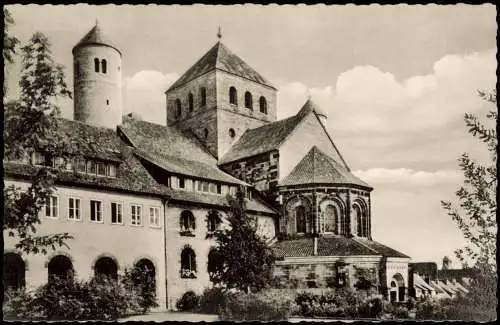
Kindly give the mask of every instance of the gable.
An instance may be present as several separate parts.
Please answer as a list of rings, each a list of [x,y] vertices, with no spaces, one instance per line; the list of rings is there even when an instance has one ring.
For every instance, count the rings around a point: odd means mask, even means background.
[[[349,168],[341,156],[322,124],[314,113],[309,113],[303,119],[288,136],[286,140],[284,140],[279,149],[280,158],[279,159],[279,179],[280,181],[284,179],[311,149],[314,146],[335,160],[335,161],[348,170]]]

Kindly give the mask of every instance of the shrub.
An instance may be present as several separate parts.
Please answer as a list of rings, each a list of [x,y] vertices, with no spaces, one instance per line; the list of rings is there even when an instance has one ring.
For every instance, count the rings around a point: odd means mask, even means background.
[[[218,287],[209,288],[205,289],[199,300],[199,305],[197,310],[201,313],[212,314],[219,314],[220,309],[226,304],[226,295],[222,288]]]
[[[53,277],[48,283],[39,287],[32,293],[21,291],[7,294],[8,298],[3,305],[4,313],[7,317],[28,320],[114,320],[121,317],[142,312],[143,308],[139,305],[140,297],[137,292],[125,286],[123,282],[103,277],[94,278],[87,282],[70,279]]]
[[[198,307],[199,302],[200,298],[196,293],[192,291],[187,291],[189,292],[184,293],[182,297],[178,300],[176,304],[176,308],[180,311],[190,311]]]
[[[159,306],[157,302],[156,295],[156,286],[154,276],[150,271],[150,270],[138,267],[135,267],[129,270],[125,269],[122,281],[128,290],[137,292],[139,296],[139,304],[142,309],[143,314],[151,309],[151,308]]]
[[[377,296],[373,297],[370,297],[363,300],[359,303],[357,311],[357,316],[360,318],[378,318],[382,315],[383,309],[383,300],[381,296]]]
[[[293,301],[290,297],[281,295],[279,290],[269,290],[256,293],[251,293],[247,294],[243,293],[234,293],[227,296],[226,304],[224,306],[220,311],[219,316],[221,320],[232,321],[276,321],[287,320],[289,317],[293,308]]]
[[[326,291],[321,294],[316,294],[309,292],[303,292],[298,294],[295,300],[300,315],[306,317],[327,317],[350,318],[358,318],[358,311],[359,299],[351,290],[343,289],[333,291],[333,290]]]
[[[416,307],[416,318],[426,320],[442,320],[446,319],[447,310],[446,310],[451,301],[448,299],[437,300],[433,299],[430,299],[419,302]]]

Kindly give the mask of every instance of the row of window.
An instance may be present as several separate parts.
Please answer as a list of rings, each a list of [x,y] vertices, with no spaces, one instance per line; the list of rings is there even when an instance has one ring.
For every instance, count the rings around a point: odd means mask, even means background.
[[[360,237],[365,237],[369,236],[369,220],[366,210],[358,204],[353,204],[352,215],[350,219],[344,214],[339,206],[331,204],[327,204],[323,212],[319,214],[319,233],[326,233],[347,235],[351,233],[349,227],[351,222],[355,223],[356,235]],[[309,233],[312,229],[310,216],[307,214],[304,206],[300,205],[295,208],[295,228],[297,233]]]
[[[99,60],[98,58],[94,58],[94,64],[95,72],[99,73],[100,71],[104,74],[108,73],[107,72],[107,62],[105,59]]]
[[[70,197],[68,200],[68,219],[71,220],[80,221],[82,217],[82,206],[80,198]],[[104,223],[103,202],[98,200],[89,200],[90,212],[90,221],[98,223]],[[139,226],[143,225],[143,217],[144,215],[143,206],[138,204],[130,204],[129,224],[132,225]],[[46,217],[53,218],[59,218],[59,198],[56,196],[52,196],[47,199],[44,209]],[[123,224],[123,204],[119,202],[110,202],[111,224]],[[160,208],[152,206],[149,209],[149,225],[155,227],[160,227]]]
[[[117,164],[113,162],[106,162],[98,160],[90,159],[78,159],[76,162],[76,168],[77,172],[84,173],[91,175],[103,176],[112,177],[116,177],[117,168]],[[66,160],[61,157],[57,157],[45,156],[38,152],[33,152],[30,154],[29,163],[32,165],[47,166],[55,168],[59,168],[68,170],[72,171],[74,168],[74,161]]]
[[[191,211],[185,210],[181,212],[179,223],[180,221],[180,230],[182,236],[190,236],[194,235],[194,230],[196,229],[196,225],[195,218]],[[221,217],[219,213],[215,211],[210,211],[207,216],[206,220],[207,224],[207,230],[209,234],[211,234],[218,230],[220,225],[222,221]]]
[[[253,111],[253,97],[251,93],[252,92],[246,91],[244,97],[244,107],[249,109]],[[238,106],[238,100],[237,91],[235,87],[230,87],[229,90],[229,100],[230,104]],[[259,111],[262,113],[267,114],[267,101],[265,97],[262,95],[259,99]]]
[[[236,195],[237,190],[236,186],[223,185],[223,184],[206,181],[192,179],[180,176],[171,176],[169,180],[169,186],[174,189],[180,189],[188,191],[209,193],[221,195],[225,195],[229,194],[233,196]]]
[[[229,101],[231,105],[238,106],[238,100],[237,91],[235,87],[229,87]],[[200,107],[205,107],[207,102],[207,92],[205,87],[201,87],[199,94],[199,103]],[[249,109],[253,111],[253,97],[250,91],[246,91],[244,97],[245,103],[244,107]],[[267,102],[266,98],[262,95],[259,99],[259,111],[264,114],[268,114]],[[182,103],[180,99],[175,99],[175,114],[178,119],[182,114]],[[192,93],[188,93],[188,113],[193,112],[194,108],[194,96]]]

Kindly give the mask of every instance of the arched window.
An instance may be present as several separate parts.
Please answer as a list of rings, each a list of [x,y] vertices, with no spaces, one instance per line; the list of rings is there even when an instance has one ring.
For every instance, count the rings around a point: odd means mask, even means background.
[[[100,63],[98,58],[95,58],[94,60],[95,72],[99,73],[97,72],[99,72],[99,67]]]
[[[306,212],[304,206],[298,206],[295,210],[296,230],[299,233],[305,233],[306,231]]]
[[[193,111],[194,107],[194,102],[193,95],[194,94],[190,93],[188,95],[188,107],[190,114]]]
[[[229,90],[229,100],[230,104],[237,105],[238,105],[237,96],[237,92],[236,88],[232,87],[230,87]]]
[[[262,113],[267,114],[267,102],[265,98],[266,97],[261,96],[259,100],[259,105],[261,114]]]
[[[25,286],[25,263],[19,254],[13,253],[5,253],[3,261],[3,282],[4,290],[8,288],[14,290],[20,289]]]
[[[154,294],[156,293],[156,280],[155,267],[152,261],[144,258],[139,260],[135,265],[137,271],[140,271],[140,275],[137,279],[140,285],[140,295],[147,298],[147,295]]]
[[[206,105],[207,94],[206,93],[206,89],[207,88],[203,87],[201,88],[200,89],[200,106],[203,107]]]
[[[221,218],[218,212],[213,210],[211,211],[210,211],[207,217],[207,229],[209,233],[212,233],[219,229],[218,228],[221,222]]]
[[[229,131],[229,136],[232,138],[236,137],[235,136],[235,130],[232,128],[230,128]]]
[[[175,111],[176,117],[180,117],[182,112],[182,108],[181,101],[178,99],[176,99],[175,104]]]
[[[107,72],[107,61],[104,59],[101,60],[102,73],[106,74]]]
[[[181,234],[186,233],[185,235],[191,234],[194,232],[195,228],[195,220],[194,216],[191,211],[187,210],[184,210],[181,214],[180,220],[180,224]]]
[[[218,271],[219,269],[220,271],[222,264],[223,266],[223,261],[222,257],[218,254],[218,252],[215,248],[211,248],[208,255],[207,271],[209,275],[210,280],[213,281]]]
[[[325,207],[324,216],[324,232],[338,234],[338,228],[339,212],[337,208],[333,205],[330,204]]]
[[[253,110],[253,104],[252,95],[249,91],[245,92],[245,107],[251,109],[249,110]]]
[[[73,277],[74,273],[73,266],[71,260],[67,257],[63,255],[58,255],[53,257],[48,264],[48,280],[51,281],[55,277],[62,279],[69,279]]]
[[[94,267],[95,275],[98,277],[105,277],[113,279],[117,279],[117,275],[118,267],[116,263],[112,258],[108,257],[100,257],[96,262]]]
[[[353,214],[354,212],[353,220],[356,224],[356,232],[357,236],[362,236],[362,229],[363,231],[362,222],[363,217],[362,215],[362,211],[361,207],[357,204],[356,203],[353,207]]]
[[[195,278],[196,276],[196,257],[195,253],[192,248],[188,247],[186,247],[182,250],[181,255],[181,277],[184,278]]]

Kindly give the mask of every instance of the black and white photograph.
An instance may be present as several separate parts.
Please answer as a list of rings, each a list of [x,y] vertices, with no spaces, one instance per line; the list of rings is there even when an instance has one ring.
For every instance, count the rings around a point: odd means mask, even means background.
[[[289,321],[465,321],[484,322],[497,320],[497,73],[497,12],[494,4],[407,5],[205,4],[176,5],[90,4],[12,4],[4,5],[3,92],[3,321],[18,321]]]

